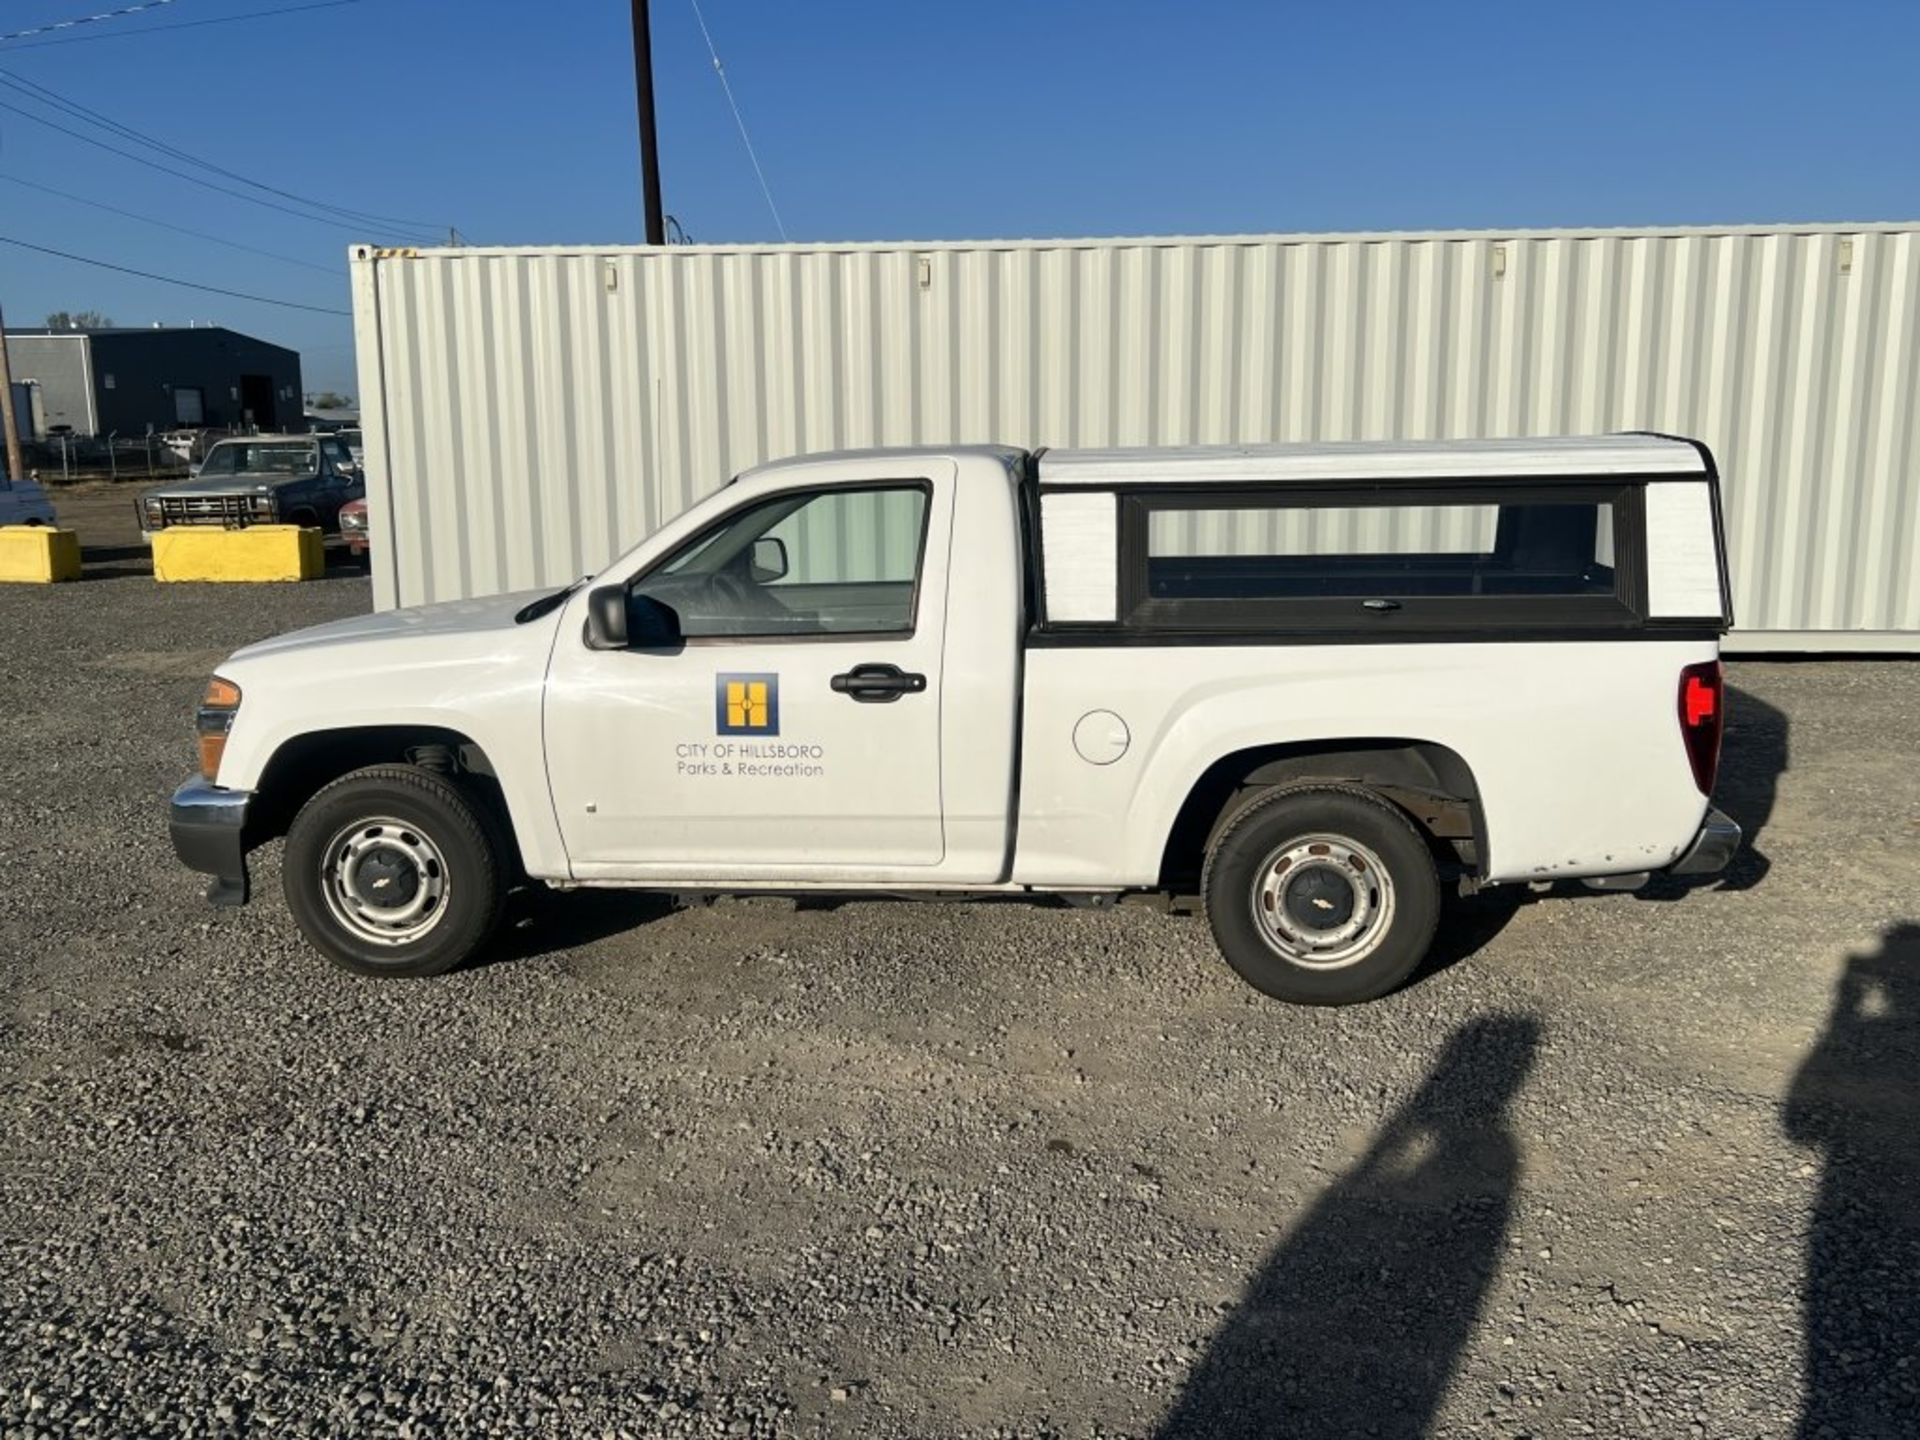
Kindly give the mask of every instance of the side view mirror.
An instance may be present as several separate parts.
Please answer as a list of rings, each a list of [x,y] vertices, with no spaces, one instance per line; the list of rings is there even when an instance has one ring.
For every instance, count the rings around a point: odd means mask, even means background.
[[[683,642],[677,615],[671,608],[649,596],[630,594],[622,584],[597,587],[589,593],[585,640],[589,648],[600,650],[675,648]]]
[[[789,560],[784,541],[776,537],[761,537],[754,542],[750,563],[750,577],[756,584],[767,584],[784,578],[788,572]]]
[[[623,585],[597,587],[589,593],[586,626],[586,640],[589,647],[596,650],[626,649],[628,633],[627,612],[627,593]]]

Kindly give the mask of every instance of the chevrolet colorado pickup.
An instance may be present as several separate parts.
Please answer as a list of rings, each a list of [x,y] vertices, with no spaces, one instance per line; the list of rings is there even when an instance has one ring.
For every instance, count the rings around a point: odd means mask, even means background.
[[[1104,451],[963,447],[809,456],[748,471],[589,579],[563,589],[377,613],[249,645],[218,667],[197,717],[202,771],[172,799],[172,839],[219,903],[246,899],[248,850],[284,834],[283,884],[292,913],[314,946],[355,972],[418,976],[449,970],[485,945],[512,885],[637,887],[686,894],[1055,895],[1095,904],[1138,893],[1203,906],[1221,954],[1254,987],[1292,1002],[1343,1004],[1385,994],[1414,971],[1441,921],[1443,889],[1581,878],[1608,889],[1724,867],[1740,831],[1710,804],[1724,712],[1719,643],[1731,617],[1713,458],[1695,441],[1638,434],[1558,439]]]

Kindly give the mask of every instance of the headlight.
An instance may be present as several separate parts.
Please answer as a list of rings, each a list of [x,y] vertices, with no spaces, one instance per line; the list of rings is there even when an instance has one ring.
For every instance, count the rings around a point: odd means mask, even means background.
[[[363,530],[367,528],[367,519],[365,511],[343,509],[340,513],[339,523],[343,530]]]
[[[249,498],[249,509],[252,514],[270,516],[274,513],[275,505],[274,497],[270,495],[254,495]]]
[[[196,725],[201,775],[210,782],[216,779],[227,738],[241,700],[241,690],[234,683],[216,675],[209,682],[196,716]]]

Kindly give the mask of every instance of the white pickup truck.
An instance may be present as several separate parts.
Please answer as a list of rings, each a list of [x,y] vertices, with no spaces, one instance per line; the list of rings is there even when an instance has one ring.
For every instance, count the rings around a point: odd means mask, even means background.
[[[590,579],[562,590],[377,613],[250,645],[217,669],[198,717],[202,769],[172,799],[173,843],[220,903],[245,901],[249,848],[285,833],[283,884],[292,912],[315,947],[360,973],[419,976],[447,971],[485,945],[512,885],[639,887],[686,894],[831,892],[921,896],[1052,895],[1098,905],[1132,892],[1203,903],[1222,954],[1255,987],[1292,1002],[1345,1003],[1378,996],[1405,980],[1431,944],[1444,889],[1581,877],[1609,889],[1724,867],[1740,830],[1709,804],[1724,716],[1718,642],[1731,620],[1715,468],[1699,443],[1639,434],[1545,440],[1042,452],[983,446],[797,458],[746,472]]]

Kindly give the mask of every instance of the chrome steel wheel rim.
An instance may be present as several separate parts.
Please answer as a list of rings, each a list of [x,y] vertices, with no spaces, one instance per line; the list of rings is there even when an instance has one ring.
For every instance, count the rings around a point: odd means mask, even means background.
[[[356,938],[377,944],[397,946],[419,941],[439,924],[446,911],[450,887],[444,856],[433,838],[416,825],[385,816],[359,820],[337,831],[323,852],[320,867],[321,893],[334,920]]]
[[[1375,851],[1351,838],[1328,834],[1312,834],[1295,839],[1270,854],[1258,868],[1251,893],[1251,908],[1256,925],[1268,945],[1290,962],[1312,969],[1333,970],[1359,963],[1378,947],[1392,925],[1396,896],[1391,876]]]

